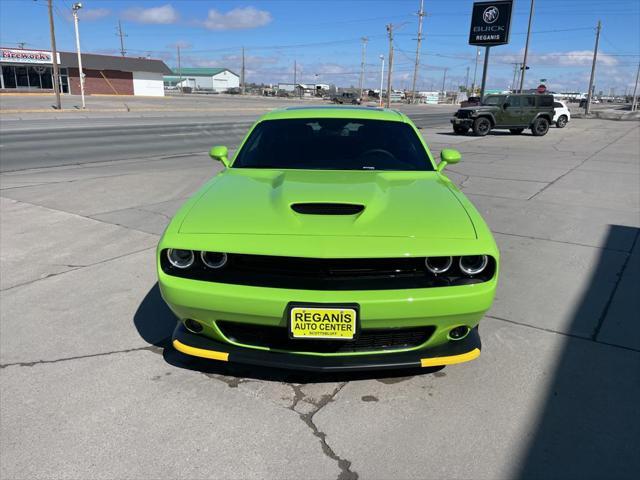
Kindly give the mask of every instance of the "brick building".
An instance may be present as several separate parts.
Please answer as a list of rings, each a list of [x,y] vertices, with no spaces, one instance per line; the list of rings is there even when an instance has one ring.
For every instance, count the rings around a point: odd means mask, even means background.
[[[85,76],[85,94],[137,95],[150,96],[164,96],[163,76],[172,72],[162,60],[82,53],[83,72]],[[0,91],[8,92],[13,91],[34,92],[53,91],[53,80],[52,69],[53,57],[50,51],[0,48],[0,63],[2,67],[2,75],[0,75]],[[60,85],[61,93],[80,94],[80,84],[77,54],[73,52],[58,52],[58,63],[60,71]]]

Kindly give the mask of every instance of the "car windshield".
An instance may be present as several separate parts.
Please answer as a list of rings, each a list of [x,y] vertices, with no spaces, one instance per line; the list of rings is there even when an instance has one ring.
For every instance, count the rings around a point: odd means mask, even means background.
[[[414,129],[406,123],[391,121],[352,119],[320,118],[268,120],[257,125],[238,154],[232,166],[238,168],[304,169],[319,170],[384,170],[407,171],[432,171],[433,167],[425,149]]]
[[[486,96],[484,100],[483,105],[494,106],[503,104],[506,97],[504,96]]]

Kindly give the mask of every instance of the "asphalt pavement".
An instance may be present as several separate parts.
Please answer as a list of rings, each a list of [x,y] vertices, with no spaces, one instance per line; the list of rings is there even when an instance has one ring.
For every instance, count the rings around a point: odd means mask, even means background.
[[[79,119],[75,116],[50,119],[26,119],[5,117],[0,124],[0,172],[138,158],[166,157],[174,155],[191,154],[207,152],[213,145],[225,145],[232,149],[237,147],[251,124],[265,108],[256,109],[256,113],[249,115],[242,110],[230,112],[222,117],[219,113],[198,111],[187,116],[163,112],[148,112],[144,117],[123,115],[119,117],[101,116],[95,118],[83,116]],[[413,116],[415,122],[421,127],[443,124],[451,117],[452,107],[429,112],[416,112]],[[314,105],[318,103],[307,102],[303,105]],[[272,104],[264,104],[271,108]]]
[[[640,125],[636,122],[579,119],[542,137],[495,132],[483,138],[453,135],[445,110],[416,105],[408,109],[435,154],[447,146],[460,149],[464,159],[446,171],[478,208],[493,231],[502,253],[501,281],[494,306],[481,323],[482,355],[475,361],[434,372],[419,370],[340,375],[313,375],[198,360],[175,352],[168,342],[176,320],[158,295],[154,259],[155,245],[172,214],[204,182],[221,168],[204,153],[212,143],[237,144],[244,128],[259,112],[198,113],[195,117],[150,113],[132,118],[108,114],[63,119],[48,127],[39,123],[43,114],[17,119],[2,118],[0,198],[0,478],[85,478],[384,479],[533,479],[636,478],[640,465],[637,447],[640,434],[640,330],[638,326],[640,267]]]

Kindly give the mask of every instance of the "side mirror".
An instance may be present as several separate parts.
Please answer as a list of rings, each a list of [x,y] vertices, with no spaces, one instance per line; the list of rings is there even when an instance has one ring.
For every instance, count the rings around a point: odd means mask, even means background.
[[[503,105],[503,109],[506,109],[510,106],[509,103],[504,103]]]
[[[454,149],[443,149],[440,154],[441,162],[438,164],[437,171],[441,173],[448,164],[457,164],[461,160],[461,156],[460,152]]]
[[[210,149],[209,155],[213,159],[219,161],[226,167],[230,166],[229,165],[228,154],[228,150],[226,146],[215,146]]]

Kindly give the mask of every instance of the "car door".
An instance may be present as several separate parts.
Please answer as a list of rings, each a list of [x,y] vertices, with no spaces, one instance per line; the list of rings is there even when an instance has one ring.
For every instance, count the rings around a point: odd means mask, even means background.
[[[501,123],[506,126],[512,126],[521,124],[522,106],[521,101],[523,97],[516,95],[512,95],[507,98],[506,102],[508,106],[505,108],[504,113],[503,121]]]
[[[537,112],[536,105],[536,97],[533,95],[522,96],[522,103],[520,123],[523,125],[529,126],[532,122],[535,117]]]

